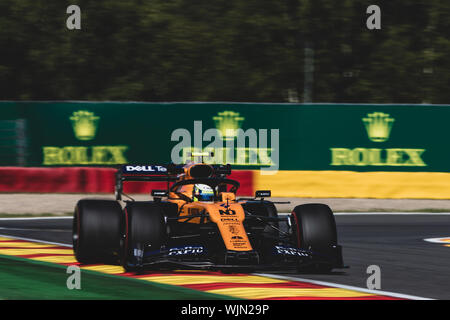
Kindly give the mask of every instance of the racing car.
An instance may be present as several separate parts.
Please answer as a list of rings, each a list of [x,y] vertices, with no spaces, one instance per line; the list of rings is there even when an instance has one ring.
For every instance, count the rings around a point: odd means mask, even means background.
[[[238,198],[236,193],[241,183],[228,177],[231,173],[231,165],[212,165],[199,162],[180,165],[121,165],[116,172],[115,200],[82,199],[76,203],[73,222],[73,248],[76,259],[82,264],[110,264],[121,265],[129,272],[150,269],[158,270],[193,269],[222,270],[286,270],[295,269],[299,271],[329,272],[334,268],[343,268],[342,248],[337,243],[337,232],[333,212],[327,205],[315,203],[296,206],[290,214],[279,215],[274,202],[265,200],[271,196],[270,190],[257,190],[254,197]],[[123,192],[123,184],[128,181],[166,181],[168,186],[164,189],[151,190],[152,201],[136,201]]]

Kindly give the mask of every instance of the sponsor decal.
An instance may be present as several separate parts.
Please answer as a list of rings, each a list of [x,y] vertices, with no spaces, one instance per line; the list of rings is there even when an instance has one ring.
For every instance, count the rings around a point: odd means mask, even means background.
[[[105,145],[91,145],[87,146],[42,146],[43,161],[43,165],[110,165],[127,163],[128,161],[124,153],[128,150],[128,146],[122,145],[117,146]],[[74,111],[69,118],[76,139],[83,142],[94,140],[96,136],[100,117],[89,111],[85,110]]]
[[[220,216],[221,215],[236,215],[236,211],[231,209],[221,210],[219,209]]]
[[[222,218],[219,220],[224,221],[230,221],[239,222],[239,219],[237,218]]]
[[[151,195],[157,197],[164,197],[168,196],[168,191],[166,190],[152,190]]]
[[[388,149],[368,148],[356,148],[352,149],[344,148],[331,148],[332,156],[332,160],[331,165],[336,166],[348,165],[353,166],[427,166],[422,157],[422,155],[425,151],[425,149],[408,149],[392,148]]]
[[[237,112],[231,111],[224,111],[218,113],[218,115],[213,117],[216,127],[219,131],[221,135],[224,140],[234,140],[237,136],[237,130],[241,128],[241,124],[246,119]]]
[[[85,110],[80,110],[73,113],[71,117],[69,118],[72,123],[73,130],[76,138],[83,141],[90,140],[94,139],[97,131],[98,122],[100,118],[93,113]]]
[[[296,256],[307,257],[311,255],[306,251],[301,249],[290,247],[279,246],[275,246],[275,253],[278,254]]]
[[[231,232],[231,229],[233,226],[236,232],[235,235],[231,236],[230,238],[230,242],[232,246],[236,249],[241,248],[246,248],[248,245],[248,243],[246,239],[245,240],[243,236],[236,235],[240,233],[239,232],[237,225],[236,226],[230,225],[229,227]]]
[[[177,163],[185,163],[192,160],[194,154],[208,156],[202,156],[202,160],[206,163],[215,164],[228,164],[244,166],[259,166],[264,167],[263,171],[278,170],[279,154],[279,129],[275,129],[249,128],[245,130],[241,128],[245,118],[241,116],[239,112],[228,110],[220,112],[212,118],[215,123],[215,128],[210,128],[203,132],[203,126],[202,121],[194,121],[193,137],[190,131],[184,128],[175,129],[172,133],[171,140],[180,142],[172,148],[171,157],[172,162]],[[207,146],[203,147],[203,142],[211,142]]]
[[[256,198],[265,197],[271,197],[271,191],[269,190],[259,190],[255,192],[255,196]]]
[[[171,248],[168,250],[168,254],[169,256],[188,255],[203,254],[205,251],[203,246],[186,246],[182,247],[177,247]]]
[[[120,164],[128,162],[125,156],[125,151],[129,148],[126,146],[91,146],[87,147],[83,146],[66,146],[62,147],[48,146],[44,146],[42,151],[43,153],[43,165],[107,165]]]
[[[234,234],[238,234],[239,232],[238,228],[237,227],[233,225],[229,225],[229,229],[230,233]]]
[[[330,148],[331,154],[331,166],[396,166],[419,167],[423,167],[427,166],[421,155],[427,150],[419,148],[374,148],[357,147],[353,148]],[[380,112],[373,112],[362,118],[369,140],[378,143],[382,143],[389,140],[395,119],[391,118],[390,115]]]
[[[248,246],[247,241],[243,240],[242,239],[241,237],[237,237],[235,238],[231,238],[231,242],[233,247],[236,249],[242,248],[246,248]]]
[[[367,115],[367,117],[362,119],[366,129],[369,139],[374,142],[383,142],[388,140],[390,135],[391,130],[393,125],[394,119],[389,117],[389,115],[381,112],[376,112]]]
[[[128,165],[123,167],[123,172],[126,173],[144,172],[149,173],[158,172],[167,172],[167,168],[163,166],[154,165],[142,166],[136,166]]]
[[[144,250],[136,248],[134,249],[133,250],[133,255],[136,257],[143,257],[144,253]]]

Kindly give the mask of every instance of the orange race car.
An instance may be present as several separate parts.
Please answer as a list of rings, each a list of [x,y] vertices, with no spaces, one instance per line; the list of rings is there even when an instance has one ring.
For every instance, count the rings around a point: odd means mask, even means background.
[[[331,209],[325,204],[307,204],[296,206],[291,214],[279,215],[273,202],[263,199],[271,196],[271,191],[256,191],[255,198],[236,198],[236,192],[240,185],[237,181],[226,178],[231,172],[231,165],[210,165],[203,163],[190,163],[183,165],[123,165],[116,173],[116,200],[104,200],[82,199],[76,204],[73,222],[73,247],[77,260],[82,263],[122,264],[127,271],[146,269],[174,269],[257,270],[274,269],[281,270],[293,268],[314,271],[329,271],[333,268],[343,268],[342,249],[337,243],[336,225]],[[167,181],[167,190],[152,190],[153,201],[122,200],[124,181]]]

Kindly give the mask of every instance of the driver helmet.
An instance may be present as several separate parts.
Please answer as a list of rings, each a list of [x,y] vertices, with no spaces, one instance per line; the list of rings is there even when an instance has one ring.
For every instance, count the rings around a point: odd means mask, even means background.
[[[213,189],[209,186],[204,184],[195,184],[194,187],[194,192],[193,197],[194,201],[213,201],[214,199],[214,193]]]

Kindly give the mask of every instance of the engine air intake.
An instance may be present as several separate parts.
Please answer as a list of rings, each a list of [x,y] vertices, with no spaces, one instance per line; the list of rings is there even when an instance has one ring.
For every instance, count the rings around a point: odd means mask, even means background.
[[[211,176],[212,176],[213,172],[214,172],[212,167],[208,165],[204,164],[199,164],[194,166],[189,169],[189,175],[193,178],[207,178]]]

